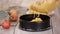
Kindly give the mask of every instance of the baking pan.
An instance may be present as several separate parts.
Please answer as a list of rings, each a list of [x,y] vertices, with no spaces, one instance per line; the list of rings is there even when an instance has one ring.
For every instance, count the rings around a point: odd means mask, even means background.
[[[31,22],[31,20],[36,18],[38,15],[36,14],[34,18],[34,14],[25,14],[27,15],[23,15],[20,17],[19,24],[20,22],[19,28],[25,31],[30,31],[35,32],[48,30],[50,29],[50,17],[49,16],[40,14],[39,17],[40,18],[44,21],[40,22]]]

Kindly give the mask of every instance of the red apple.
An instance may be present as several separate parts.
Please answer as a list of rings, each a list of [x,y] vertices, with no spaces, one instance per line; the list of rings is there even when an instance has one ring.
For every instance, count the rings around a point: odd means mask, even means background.
[[[10,27],[10,23],[9,20],[3,20],[2,22],[2,26],[4,29],[8,29]]]
[[[16,14],[12,14],[9,16],[12,21],[17,21],[18,17],[18,15]]]

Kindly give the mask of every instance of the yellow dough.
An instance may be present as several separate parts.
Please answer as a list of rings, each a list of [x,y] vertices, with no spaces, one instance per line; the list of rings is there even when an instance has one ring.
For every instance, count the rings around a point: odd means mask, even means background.
[[[40,18],[36,18],[31,21],[32,22],[41,22],[43,20]]]
[[[38,0],[38,3],[37,1],[35,5],[34,3],[29,6],[29,11],[32,10],[35,12],[46,14],[48,14],[52,12],[56,7],[59,3],[57,0],[46,0],[42,3],[40,5]],[[32,11],[32,13],[33,13],[33,12]]]

